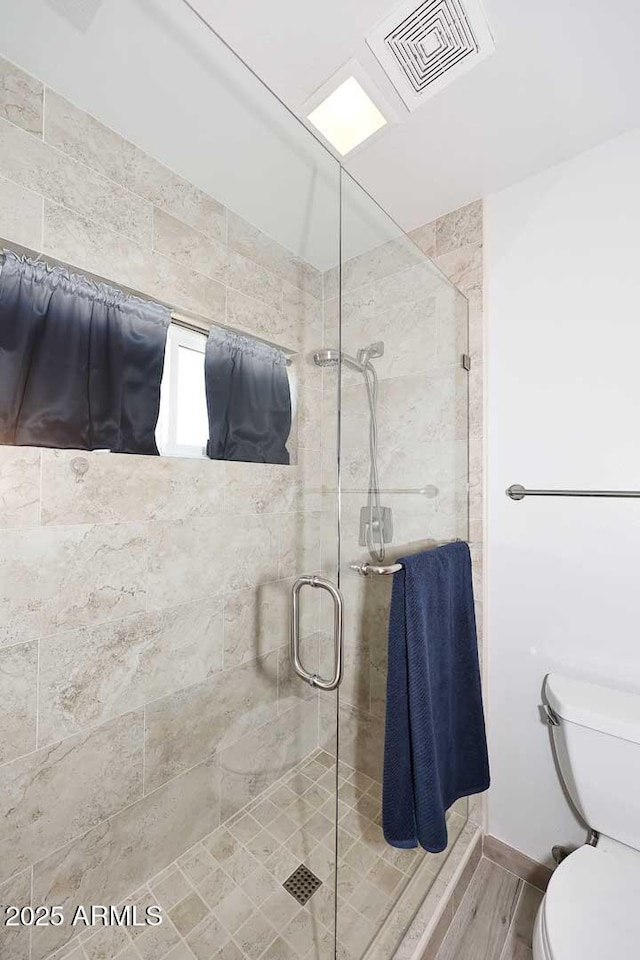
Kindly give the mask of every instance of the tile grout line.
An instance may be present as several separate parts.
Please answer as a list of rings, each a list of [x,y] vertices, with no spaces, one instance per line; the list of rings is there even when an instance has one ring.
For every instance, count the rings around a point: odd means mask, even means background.
[[[159,167],[168,172],[178,180],[194,189],[200,195],[211,201],[221,210],[216,216],[224,215],[225,225],[227,221],[227,207],[214,196],[202,190],[174,170],[151,155],[111,127],[78,106],[73,102],[55,91],[36,76],[12,61],[6,60],[20,72],[35,80],[41,85],[43,94],[43,107],[45,94],[47,90],[69,103],[78,112],[115,136],[122,142],[127,144],[146,158],[150,159]],[[91,167],[83,161],[77,159],[69,152],[56,147],[45,139],[44,122],[41,135],[31,134],[36,139],[40,139],[53,149],[57,150],[67,158],[86,167],[106,181],[126,191],[136,197],[148,203],[152,202],[131,190],[118,181],[114,180]],[[9,120],[7,121],[20,129],[25,129]]]
[[[122,712],[110,715],[98,721],[81,727],[77,730],[62,737],[36,746],[36,748],[0,763],[0,769],[13,763],[26,758],[36,753],[41,749],[55,747],[75,737],[83,736],[93,732],[111,722],[144,709],[151,705],[178,695],[209,682],[225,678],[223,675],[266,659],[271,656],[280,655],[286,650],[288,645],[286,641],[251,660],[243,661],[217,671],[205,680],[200,680],[175,689],[166,694],[161,694],[150,700],[141,701],[134,706],[126,707]],[[263,728],[274,720],[303,703],[309,702],[311,698],[296,697],[294,702],[272,717],[244,732],[236,739],[225,744],[221,749],[226,749],[256,730]],[[19,646],[26,646],[30,644],[37,644],[38,648],[37,661],[38,668],[37,679],[39,683],[39,671],[40,643],[57,635],[46,636],[0,647],[0,653],[5,649],[9,650]],[[217,748],[214,752],[192,766],[159,785],[162,786],[198,765],[219,752]],[[302,640],[311,639],[317,631],[313,631],[301,637]],[[111,625],[119,621],[103,621],[100,625]],[[73,632],[77,630],[91,629],[91,627],[80,627],[68,632]],[[39,691],[38,693],[36,707],[38,721]],[[274,701],[275,705],[279,706],[279,694]],[[205,603],[203,599],[187,603]],[[132,615],[133,618],[146,615],[141,613]]]
[[[491,863],[505,872],[509,874],[524,884],[532,887],[540,892],[545,893],[541,889],[531,882],[524,879],[508,867],[490,857],[483,851],[482,856]],[[544,867],[544,864],[539,864],[535,861],[536,865]]]
[[[40,643],[40,642],[36,641],[36,696],[35,737],[35,749],[29,753],[37,753],[39,748],[40,730],[40,709],[41,687]],[[22,756],[28,756],[31,754],[28,753]],[[11,759],[8,763],[14,762]]]
[[[158,210],[192,230],[206,241],[213,242],[225,247],[230,251],[238,255],[248,262],[265,271],[278,280],[288,283],[292,288],[310,296],[314,302],[322,302],[308,289],[308,285],[298,285],[290,277],[278,272],[254,257],[249,256],[230,244],[228,233],[228,219],[229,209],[211,194],[204,191],[200,191],[206,198],[215,201],[224,211],[224,239],[206,232],[169,212],[152,200],[133,190],[123,183],[108,176],[85,161],[49,141],[45,134],[45,108],[47,91],[56,92],[52,89],[43,84],[42,135],[37,138],[51,150],[71,164],[86,169],[101,181],[134,198],[139,201],[141,205],[150,206],[153,218],[153,211]],[[131,143],[133,147],[155,162],[159,162],[150,154],[138,147],[111,128],[107,127],[115,135],[126,142]],[[269,234],[259,230],[260,235],[281,246],[286,253],[296,256],[295,252],[287,248]],[[83,115],[97,121],[101,126],[106,126],[91,114],[76,107]],[[170,168],[161,163],[159,164],[179,179],[185,179]],[[311,263],[298,257],[303,267],[308,266],[317,271]],[[13,126],[28,133],[25,129],[5,118]],[[122,233],[121,235],[138,242],[129,234]],[[198,188],[189,181],[185,181],[198,190]],[[38,193],[31,188],[25,188],[33,192]],[[153,243],[149,249],[154,250]],[[282,308],[278,312],[282,312]]]
[[[34,905],[33,898],[34,900],[34,868],[32,864],[30,871],[30,896],[29,905],[33,907]],[[31,960],[33,953],[33,927],[31,924],[29,928],[28,947],[28,954],[29,960]]]
[[[284,309],[284,290],[280,291],[279,306],[229,282],[227,275],[222,280],[219,276],[197,270],[185,260],[169,253],[159,251],[155,245],[154,218],[154,209],[171,217],[186,228],[195,232],[206,242],[216,244],[238,257],[242,262],[262,270],[280,284],[287,283],[295,290],[310,296],[314,303],[321,303],[309,291],[301,287],[250,257],[231,247],[224,241],[204,233],[186,221],[165,210],[153,202],[144,198],[115,181],[110,180],[88,165],[70,156],[47,141],[43,141],[48,148],[56,152],[68,162],[85,168],[94,175],[120,190],[125,192],[151,208],[151,244],[142,243],[139,237],[116,229],[112,226],[101,223],[85,213],[60,201],[60,199],[51,197],[32,186],[27,186],[2,174],[4,179],[41,198],[42,202],[42,221],[41,240],[39,254],[44,255],[44,227],[46,202],[53,205],[132,243],[146,254],[153,254],[167,260],[200,277],[247,297],[253,302],[266,307],[285,319],[291,319]],[[247,331],[248,335],[258,335],[253,331]],[[225,326],[229,319],[225,316]],[[179,304],[176,309],[181,310]]]

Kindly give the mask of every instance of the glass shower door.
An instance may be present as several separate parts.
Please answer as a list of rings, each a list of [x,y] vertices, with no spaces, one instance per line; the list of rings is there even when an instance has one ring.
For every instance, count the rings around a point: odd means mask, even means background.
[[[387,659],[387,627],[393,575],[362,573],[363,564],[387,567],[400,556],[468,535],[468,422],[467,301],[425,254],[343,170],[342,179],[342,252],[340,268],[341,361],[340,414],[340,584],[344,597],[344,679],[339,692],[338,833],[337,941],[353,959],[387,960],[392,957],[403,934],[428,891],[447,854],[431,855],[420,849],[395,849],[384,842],[381,826],[381,810]],[[449,845],[453,844],[466,821],[467,801],[460,801],[448,814]]]

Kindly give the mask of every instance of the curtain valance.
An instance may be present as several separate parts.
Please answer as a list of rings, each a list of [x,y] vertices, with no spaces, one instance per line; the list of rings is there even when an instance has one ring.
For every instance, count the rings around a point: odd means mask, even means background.
[[[279,349],[244,336],[212,327],[207,340],[205,359],[205,380],[210,433],[208,445],[208,456],[213,459],[284,464],[289,464],[290,460],[286,444],[291,428],[291,397],[285,355]]]
[[[83,449],[107,449],[117,452],[158,455],[154,434],[159,410],[160,386],[170,311],[164,306],[135,297],[67,270],[5,251],[0,278],[0,443]]]

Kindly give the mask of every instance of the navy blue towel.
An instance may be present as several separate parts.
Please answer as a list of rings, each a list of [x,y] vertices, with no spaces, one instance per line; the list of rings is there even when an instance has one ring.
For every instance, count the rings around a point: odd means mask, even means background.
[[[447,847],[446,811],[457,799],[488,789],[489,771],[477,647],[470,555],[467,543],[456,542],[400,559],[404,569],[394,575],[389,626],[386,722],[383,789],[383,828],[386,841],[395,847],[412,848],[419,844],[429,852],[439,852]]]

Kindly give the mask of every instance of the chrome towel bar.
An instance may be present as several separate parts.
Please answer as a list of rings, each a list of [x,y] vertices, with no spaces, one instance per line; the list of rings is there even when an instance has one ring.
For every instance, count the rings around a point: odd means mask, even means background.
[[[367,576],[371,574],[376,575],[391,575],[403,569],[402,563],[395,563],[384,565],[378,565],[366,562],[350,564],[350,568],[358,573],[362,576]]]
[[[640,491],[626,490],[567,490],[527,489],[519,484],[513,484],[505,491],[507,496],[513,500],[519,501],[528,496],[545,496],[578,497],[617,498],[640,498]]]
[[[403,564],[398,562],[387,564],[376,564],[366,561],[363,562],[350,564],[350,568],[362,576],[375,575],[387,576],[392,575],[404,569]],[[459,538],[441,541],[435,545],[442,545],[448,543],[459,542]]]

